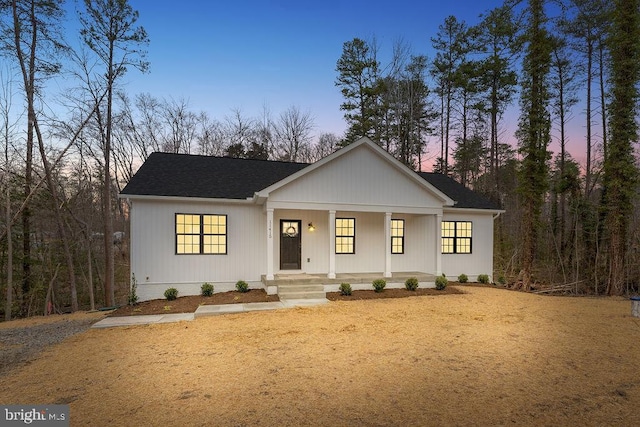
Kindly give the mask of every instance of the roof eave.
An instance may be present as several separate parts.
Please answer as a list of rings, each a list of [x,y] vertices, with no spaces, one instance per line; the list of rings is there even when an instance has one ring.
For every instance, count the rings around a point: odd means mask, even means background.
[[[164,201],[181,202],[185,201],[192,202],[205,202],[212,203],[210,202],[233,204],[254,204],[253,198],[235,199],[223,198],[201,197],[176,196],[158,195],[148,195],[126,194],[121,193],[117,195],[119,199],[136,200],[149,200]]]
[[[467,213],[473,213],[494,214],[501,214],[506,212],[505,210],[492,208],[467,208],[457,207],[443,207],[443,213],[450,213],[463,211]]]

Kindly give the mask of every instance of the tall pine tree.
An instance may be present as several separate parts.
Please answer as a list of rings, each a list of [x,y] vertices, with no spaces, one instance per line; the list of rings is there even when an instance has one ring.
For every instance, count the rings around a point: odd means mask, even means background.
[[[348,144],[360,137],[366,136],[375,139],[375,125],[377,110],[379,64],[375,57],[369,44],[357,37],[352,40],[344,43],[342,56],[337,61],[336,70],[338,74],[335,85],[339,87],[344,98],[343,102],[339,108],[345,112],[344,116],[349,126],[343,142]]]
[[[640,31],[640,0],[615,0],[611,30],[608,39],[608,46],[610,51],[611,89],[612,94],[609,109],[609,127],[610,135],[604,167],[603,185],[604,193],[605,225],[608,239],[607,294],[622,294],[625,290],[625,258],[627,246],[627,233],[633,207],[632,202],[637,189],[638,171],[635,165],[632,145],[638,138],[638,127],[636,121],[638,93],[638,83],[640,79],[640,53],[639,49]]]
[[[520,279],[522,288],[528,291],[533,283],[533,270],[541,209],[548,184],[547,180],[549,153],[547,148],[550,141],[550,122],[549,111],[550,97],[548,84],[552,46],[548,32],[545,27],[546,21],[544,10],[544,0],[529,0],[528,11],[529,16],[526,37],[528,43],[523,65],[521,107],[522,111],[517,134],[522,161],[519,173],[519,191],[522,201],[522,246]]]

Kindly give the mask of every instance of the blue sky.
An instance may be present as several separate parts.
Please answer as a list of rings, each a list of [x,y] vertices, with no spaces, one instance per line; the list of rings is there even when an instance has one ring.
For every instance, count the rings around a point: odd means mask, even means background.
[[[228,1],[207,1],[129,0],[132,7],[140,12],[139,22],[149,33],[148,59],[151,64],[150,73],[144,75],[132,70],[126,77],[129,94],[148,92],[157,97],[186,99],[194,111],[204,110],[220,121],[236,107],[249,117],[260,115],[265,104],[274,116],[294,104],[315,117],[316,133],[327,131],[341,135],[346,127],[339,106],[343,98],[334,84],[336,76],[335,65],[342,51],[343,43],[357,37],[370,40],[374,35],[381,46],[382,60],[398,38],[408,42],[416,54],[425,54],[433,58],[430,38],[434,36],[447,15],[453,15],[469,24],[477,24],[480,14],[503,3],[495,0],[481,1],[457,0],[444,2],[396,0],[392,2],[327,0],[312,2],[302,0]]]

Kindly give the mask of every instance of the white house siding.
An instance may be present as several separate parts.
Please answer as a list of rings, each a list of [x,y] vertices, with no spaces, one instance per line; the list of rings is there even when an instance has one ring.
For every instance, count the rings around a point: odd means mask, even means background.
[[[443,201],[439,199],[421,184],[421,178],[416,176],[415,180],[394,167],[390,167],[389,162],[382,158],[369,147],[363,145],[323,166],[269,193],[269,204],[277,208],[286,202],[304,204],[305,209],[314,209],[325,210],[330,209],[341,210],[398,211],[408,212],[412,209],[436,208],[441,210]]]
[[[431,215],[403,215],[399,214],[391,216],[394,219],[405,219],[405,249],[404,254],[391,254],[391,272],[408,272],[413,271],[431,273],[435,273],[435,246],[433,242],[435,231],[434,224],[435,216]]]
[[[261,276],[266,269],[266,248],[264,237],[266,233],[266,222],[262,207],[254,205],[224,204],[205,202],[178,202],[136,199],[132,201],[131,240],[131,273],[135,275],[138,285],[137,292],[141,300],[162,298],[165,290],[170,287],[178,288],[180,295],[199,294],[202,283],[207,282],[214,284],[216,292],[234,289],[235,281],[245,280],[253,287],[261,287]],[[175,213],[206,214],[227,214],[227,255],[176,255],[175,250]]]
[[[442,254],[442,272],[451,280],[457,280],[458,275],[465,273],[468,276],[470,281],[476,281],[479,274],[487,274],[491,279],[493,275],[493,214],[479,213],[460,209],[460,212],[445,212],[443,216],[443,221],[472,221],[472,254]]]
[[[336,273],[354,273],[383,272],[385,264],[385,245],[384,222],[385,217],[384,213],[366,213],[358,212],[338,211],[335,218],[355,218],[355,254],[335,254],[336,266]]]

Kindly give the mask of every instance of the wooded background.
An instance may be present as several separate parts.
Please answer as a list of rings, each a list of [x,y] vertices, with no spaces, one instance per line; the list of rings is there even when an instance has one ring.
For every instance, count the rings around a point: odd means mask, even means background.
[[[411,168],[447,174],[498,203],[506,212],[496,220],[494,280],[525,290],[556,285],[575,293],[637,294],[640,270],[640,221],[638,210],[637,102],[640,61],[640,0],[507,1],[470,24],[450,16],[436,29],[423,29],[435,52],[433,59],[398,41],[385,56],[376,38],[346,40],[336,64],[335,89],[342,93],[346,134],[338,135],[315,129],[313,114],[295,105],[275,114],[265,107],[260,117],[248,117],[237,109],[221,119],[191,109],[187,101],[127,91],[122,83],[125,71],[146,73],[149,68],[145,48],[150,42],[138,13],[124,0],[83,0],[79,6],[80,45],[72,46],[65,41],[63,0],[0,0],[0,115],[2,150],[0,272],[4,318],[126,304],[132,279],[128,265],[127,204],[116,196],[149,154],[155,151],[304,162],[313,162],[366,135]],[[50,83],[60,79],[67,83],[62,94]],[[438,153],[435,165],[428,153]]]

